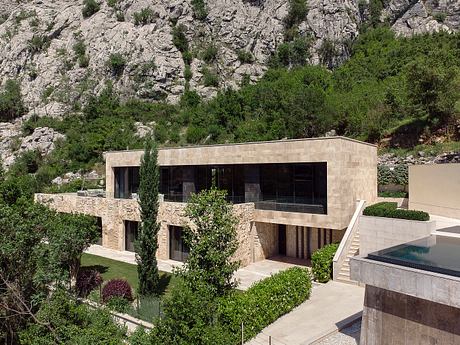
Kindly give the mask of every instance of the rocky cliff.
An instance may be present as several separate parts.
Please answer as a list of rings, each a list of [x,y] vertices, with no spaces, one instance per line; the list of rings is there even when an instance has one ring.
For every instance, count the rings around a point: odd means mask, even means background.
[[[25,100],[30,114],[58,116],[85,100],[88,94],[100,91],[109,79],[124,98],[137,97],[147,99],[166,99],[175,103],[183,91],[186,83],[184,73],[190,78],[190,86],[204,96],[212,96],[216,91],[216,86],[204,86],[203,73],[208,70],[218,76],[219,87],[236,86],[245,74],[254,80],[263,75],[267,60],[282,41],[285,28],[284,22],[289,6],[289,0],[222,0],[204,1],[207,13],[205,18],[198,19],[190,0],[98,0],[100,7],[93,13],[83,15],[84,1],[51,0],[18,1],[5,0],[0,7],[0,85],[9,78],[20,79]],[[334,49],[334,62],[338,63],[347,57],[349,44],[359,33],[360,26],[371,17],[372,6],[365,0],[308,0],[308,13],[305,20],[299,24],[299,33],[313,36],[311,47],[311,63],[318,63],[323,42],[332,42]],[[398,34],[405,35],[437,30],[456,30],[460,25],[460,2],[451,0],[392,0],[383,3],[378,20],[389,22]],[[179,26],[183,27],[193,57],[188,72],[181,53],[173,42],[173,30]],[[250,59],[242,59],[239,55],[242,51],[249,52]],[[210,46],[214,51],[211,56],[205,54]],[[383,0],[370,0],[378,4]]]

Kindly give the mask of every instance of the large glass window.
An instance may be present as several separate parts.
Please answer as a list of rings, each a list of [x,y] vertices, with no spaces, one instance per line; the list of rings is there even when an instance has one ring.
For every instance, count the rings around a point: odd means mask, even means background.
[[[132,198],[132,196],[138,192],[140,179],[139,174],[139,167],[114,167],[115,187],[115,198]]]

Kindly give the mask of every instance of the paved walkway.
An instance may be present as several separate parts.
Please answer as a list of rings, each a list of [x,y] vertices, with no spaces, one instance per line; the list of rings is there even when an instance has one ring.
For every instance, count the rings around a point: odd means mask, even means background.
[[[291,312],[285,315],[267,327],[255,338],[246,344],[249,345],[269,345],[268,338],[272,336],[271,345],[306,345],[316,343],[344,328],[360,317],[362,312],[364,296],[364,288],[354,285],[331,281],[329,283],[318,286],[314,286],[310,299],[302,304]]]
[[[444,232],[448,234],[446,235],[456,235],[460,236],[460,219],[451,218],[430,214],[430,219],[436,221],[436,232]]]
[[[272,258],[274,259],[260,261],[239,269],[234,276],[239,282],[238,288],[242,290],[246,290],[254,283],[268,277],[273,274],[294,266],[303,264],[306,262],[291,260],[287,261],[283,258]],[[135,253],[126,251],[119,251],[103,247],[99,245],[93,245],[85,252],[87,253],[107,258],[132,264],[137,264],[135,258]],[[158,260],[158,267],[160,271],[168,272],[172,272],[174,267],[182,266],[182,262],[171,260]]]

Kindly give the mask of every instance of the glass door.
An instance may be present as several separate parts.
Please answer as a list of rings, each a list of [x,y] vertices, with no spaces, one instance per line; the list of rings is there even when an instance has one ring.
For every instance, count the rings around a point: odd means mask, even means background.
[[[137,240],[138,234],[139,223],[135,221],[130,221],[126,220],[125,223],[125,250],[127,251],[134,252],[135,250],[135,241]]]
[[[183,228],[178,226],[169,226],[170,244],[170,259],[178,261],[186,261],[189,253],[189,249],[183,241]]]

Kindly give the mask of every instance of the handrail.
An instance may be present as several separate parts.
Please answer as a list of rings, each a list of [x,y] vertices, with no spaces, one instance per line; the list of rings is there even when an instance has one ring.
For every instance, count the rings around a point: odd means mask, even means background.
[[[335,280],[341,265],[345,259],[352,241],[353,236],[356,232],[356,227],[358,219],[363,209],[365,204],[365,200],[359,200],[357,206],[344,235],[334,256],[333,261],[333,275]]]

